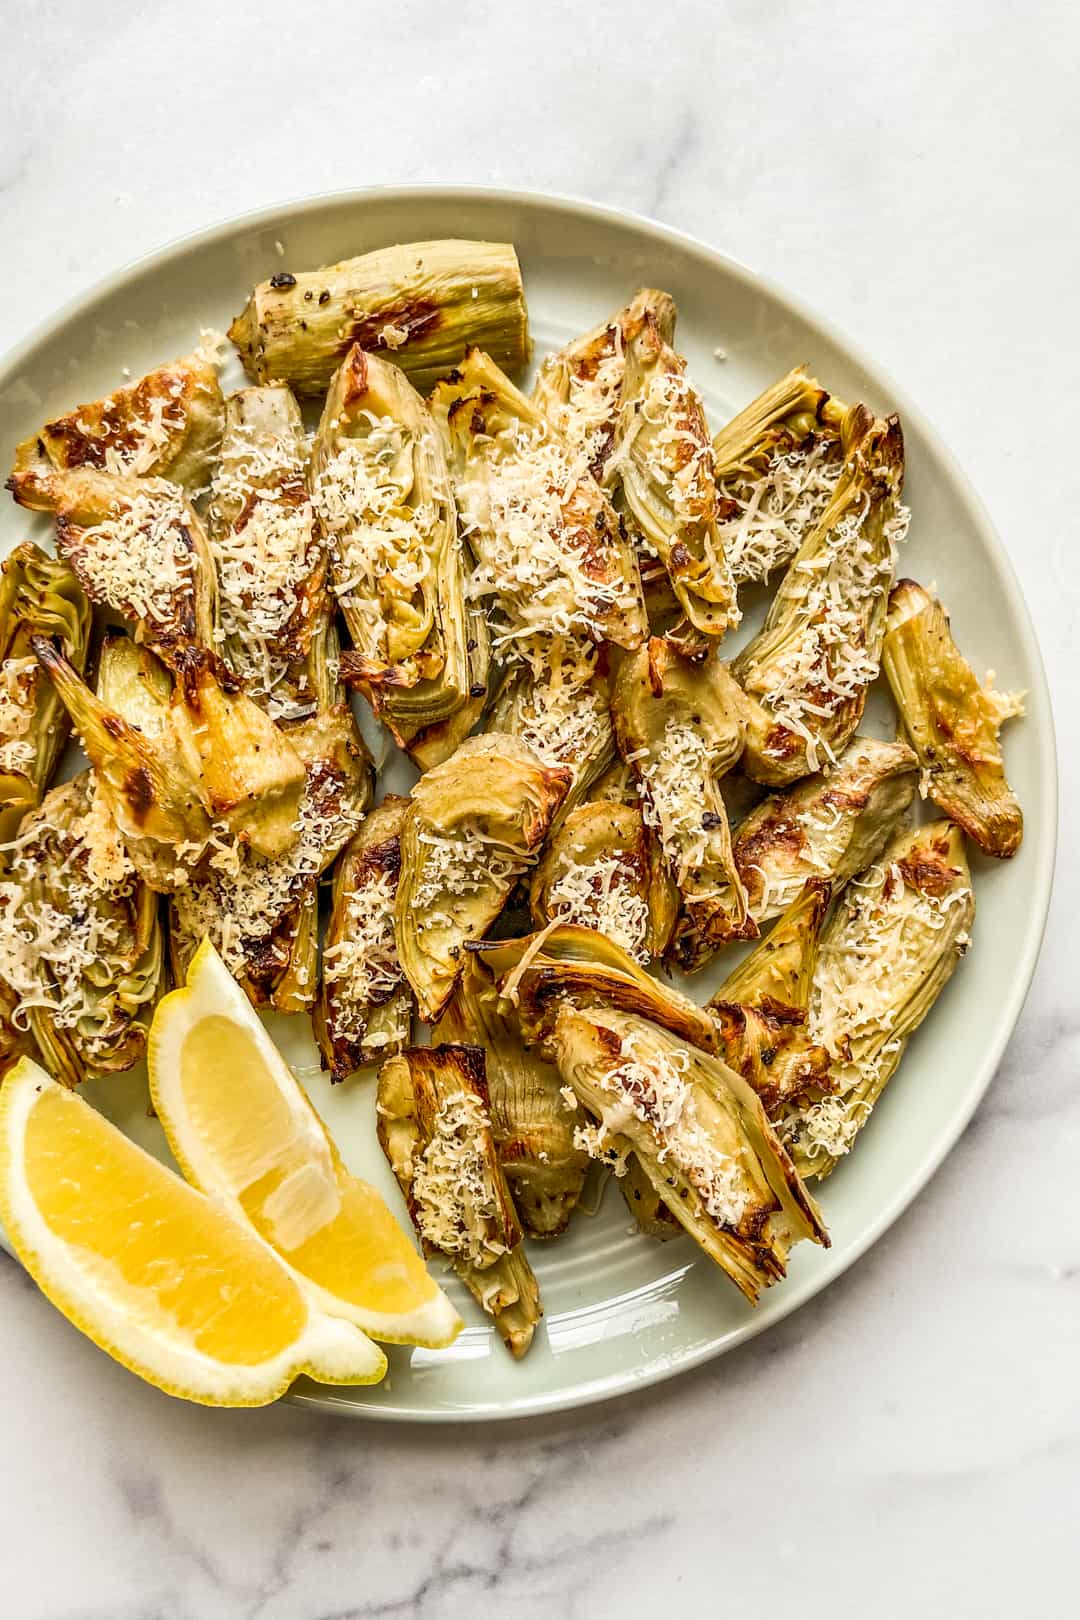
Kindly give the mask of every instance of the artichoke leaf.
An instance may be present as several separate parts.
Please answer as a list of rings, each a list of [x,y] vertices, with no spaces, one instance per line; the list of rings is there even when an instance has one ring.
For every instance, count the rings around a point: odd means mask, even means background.
[[[716,1262],[752,1304],[762,1289],[785,1276],[789,1248],[802,1237],[829,1244],[819,1211],[803,1185],[751,1087],[718,1058],[688,1045],[681,1038],[635,1014],[611,1009],[580,1009],[564,1004],[556,1017],[553,1033],[555,1056],[563,1079],[597,1123],[581,1134],[592,1155],[620,1169],[631,1151],[662,1200],[708,1256]]]
[[[792,1111],[778,1127],[802,1175],[822,1179],[847,1154],[901,1060],[910,1037],[926,1017],[969,946],[975,903],[961,830],[944,819],[897,835],[871,870],[850,883],[822,936],[809,1007],[808,1034],[829,1051],[835,1091]]]
[[[740,690],[715,651],[688,659],[668,640],[654,637],[638,654],[624,660],[614,682],[612,711],[620,754],[636,773],[644,819],[659,841],[669,875],[682,896],[682,914],[672,939],[671,954],[687,972],[701,967],[729,939],[756,937],[756,927],[748,912],[746,894],[732,854],[731,836],[719,779],[738,762],[746,733],[745,708]]]
[[[720,537],[736,583],[761,582],[790,560],[827,510],[843,467],[843,444],[852,442],[872,419],[861,404],[850,409],[835,400],[800,366],[752,400],[713,439]]]
[[[858,411],[847,426],[854,437],[844,444],[845,462],[830,503],[789,563],[760,631],[733,661],[733,672],[750,700],[743,771],[769,786],[782,787],[835,762],[862,720],[869,684],[877,677],[897,547],[906,532],[908,513],[899,503],[904,471],[903,437],[897,416],[867,425]]]
[[[610,503],[590,473],[584,457],[554,433],[537,407],[516,389],[487,354],[471,349],[459,368],[437,385],[429,402],[445,439],[461,517],[476,564],[468,584],[469,597],[492,599],[496,648],[544,634],[611,642],[629,648],[639,646],[647,630],[637,561]]]
[[[783,913],[795,900],[810,877],[829,878],[837,888],[876,859],[913,802],[917,781],[917,758],[906,743],[855,736],[831,770],[805,779],[786,792],[767,797],[740,823],[733,842],[734,859],[747,893],[751,917],[760,924]]]
[[[25,820],[0,872],[0,976],[19,999],[13,1027],[29,1031],[51,1073],[71,1087],[86,1077],[130,1069],[145,1053],[147,1030],[144,1022],[163,988],[164,951],[156,896],[139,877],[90,770],[52,790]]]
[[[468,738],[449,759],[426,773],[414,787],[401,835],[401,872],[395,904],[395,936],[400,963],[415,994],[421,1016],[433,1022],[445,1008],[464,965],[464,947],[482,938],[505,904],[517,877],[532,864],[571,782],[568,769],[545,767],[528,747],[515,738],[503,735]]]
[[[84,468],[116,475],[166,478],[195,495],[205,486],[223,435],[224,404],[215,366],[203,352],[197,352],[158,367],[137,381],[115,390],[103,399],[78,406],[48,422],[17,447],[11,482],[17,501],[33,506],[33,500],[23,500],[37,478]]]
[[[68,736],[68,716],[51,683],[43,675],[33,653],[31,638],[36,635],[57,640],[74,668],[81,673],[86,666],[91,634],[91,607],[72,570],[61,560],[49,556],[31,543],[24,543],[8,554],[0,574],[0,843],[13,837],[26,812],[36,807],[49,783]]]
[[[907,735],[918,756],[923,788],[944,813],[962,828],[982,852],[1003,859],[1015,855],[1023,836],[1023,812],[1006,778],[999,737],[1002,721],[1023,712],[1022,700],[982,685],[956,645],[943,604],[913,580],[900,580],[890,596],[882,662]]]
[[[658,842],[646,826],[639,805],[600,801],[577,806],[564,816],[551,834],[530,882],[530,905],[537,929],[553,921],[575,924],[604,935],[640,964],[664,953],[677,921],[679,897],[662,858]]]
[[[557,1070],[524,1042],[518,1021],[476,955],[470,955],[452,998],[432,1035],[435,1041],[483,1047],[486,1051],[488,1094],[492,1129],[501,1165],[527,1236],[544,1239],[563,1232],[581,1197],[589,1157],[574,1144],[574,1128],[584,1120],[565,1103]]]
[[[714,1052],[718,1043],[715,1023],[708,1011],[686,996],[653,977],[611,939],[590,929],[556,921],[528,938],[490,942],[478,947],[478,955],[495,978],[501,996],[515,1007],[525,1039],[549,1056],[553,1023],[562,1004],[613,1008],[645,1016],[692,1044]]]
[[[342,1081],[363,1065],[399,1054],[409,1042],[413,997],[398,960],[394,936],[394,910],[401,865],[400,838],[409,800],[390,794],[367,817],[337,861],[334,873],[330,916],[324,943],[322,987],[312,1026],[332,1081]]]
[[[462,1044],[410,1049],[385,1061],[378,1076],[377,1127],[379,1141],[400,1186],[426,1255],[441,1254],[449,1260],[478,1303],[493,1319],[510,1352],[518,1359],[527,1351],[542,1313],[538,1286],[521,1246],[522,1232],[494,1141],[482,1048]]]
[[[516,374],[528,360],[530,349],[527,309],[519,264],[512,244],[461,240],[437,240],[395,245],[311,271],[279,271],[255,287],[244,309],[228,330],[248,374],[256,383],[287,382],[300,396],[320,396],[327,390],[342,356],[355,345],[398,365],[418,389],[427,389],[473,345],[483,347],[507,370]]]

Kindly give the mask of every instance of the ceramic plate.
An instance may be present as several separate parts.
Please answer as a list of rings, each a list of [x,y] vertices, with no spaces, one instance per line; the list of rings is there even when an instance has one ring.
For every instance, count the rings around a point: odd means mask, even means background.
[[[952,614],[958,640],[979,667],[992,665],[1002,688],[1028,690],[1028,717],[1007,731],[1008,767],[1028,818],[1023,848],[1009,864],[974,859],[979,911],[973,948],[918,1036],[848,1162],[825,1184],[822,1200],[834,1242],[828,1253],[803,1243],[794,1254],[788,1278],[751,1310],[715,1267],[683,1239],[659,1246],[636,1234],[617,1189],[609,1185],[597,1213],[577,1216],[564,1239],[531,1249],[547,1313],[526,1361],[515,1364],[453,1278],[448,1285],[466,1318],[467,1328],[449,1351],[390,1350],[391,1374],[380,1388],[333,1390],[302,1384],[292,1398],[370,1417],[435,1420],[518,1416],[587,1403],[671,1376],[727,1350],[767,1328],[825,1287],[881,1234],[920,1190],[958,1137],[995,1071],[1022,1004],[1037,957],[1050,892],[1055,838],[1056,774],[1050,706],[1035,636],[1013,573],[988,518],[948,452],[919,414],[882,372],[786,294],[709,247],[657,225],[582,203],[514,193],[427,189],[360,193],[309,201],[239,220],[172,246],[104,284],[40,330],[0,368],[0,462],[10,467],[15,444],[50,415],[119,384],[125,367],[134,375],[195,346],[201,327],[224,329],[254,283],[280,269],[315,267],[392,242],[451,236],[512,240],[522,260],[537,354],[542,355],[603,318],[643,283],[670,289],[680,311],[678,340],[716,426],[793,364],[804,361],[839,397],[902,413],[908,457],[906,496],[914,515],[900,569],[936,585]],[[399,1196],[375,1143],[372,1075],[332,1088],[321,1071],[306,1020],[268,1020],[354,1170],[377,1181],[405,1220]],[[87,1086],[88,1097],[158,1155],[168,1157],[160,1131],[148,1117],[142,1070]],[[46,529],[6,501],[0,508],[0,548]],[[870,708],[866,728],[886,734],[889,710]],[[704,999],[728,967],[694,982]],[[754,614],[724,649],[734,650],[754,627]],[[240,368],[232,361],[227,384],[240,386]]]

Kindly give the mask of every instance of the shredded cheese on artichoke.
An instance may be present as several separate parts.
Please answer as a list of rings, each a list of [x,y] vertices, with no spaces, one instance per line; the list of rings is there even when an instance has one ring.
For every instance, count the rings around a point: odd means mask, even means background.
[[[386,1004],[406,985],[397,955],[394,931],[394,906],[398,880],[392,872],[379,872],[362,883],[347,896],[342,938],[323,952],[323,976],[333,1009],[334,1038],[345,1042],[363,1041],[365,1045],[387,1045],[395,1036],[407,1034],[408,1011],[402,1008],[401,1030],[368,1036],[366,1025],[371,1008]]]
[[[548,890],[546,900],[549,915],[600,932],[637,961],[645,964],[650,958],[646,942],[649,919],[648,907],[633,865],[618,855],[604,855],[589,863],[576,862],[571,851],[564,856],[560,871]]]
[[[762,475],[748,478],[743,472],[717,482],[720,504],[718,531],[736,583],[761,582],[792,558],[824,513],[834,493],[844,464],[836,440],[820,437],[807,446],[774,456]]]
[[[414,1163],[411,1190],[418,1227],[427,1244],[448,1256],[466,1259],[475,1265],[490,1260],[493,1248],[504,1253],[503,1247],[492,1243],[485,1230],[498,1217],[498,1208],[485,1154],[485,1138],[490,1138],[491,1120],[479,1097],[463,1090],[442,1100],[436,1116],[432,1137]]]
[[[194,588],[196,561],[189,543],[184,499],[180,489],[164,486],[151,493],[141,493],[122,499],[118,512],[96,525],[78,531],[78,555],[71,560],[94,598],[123,615],[159,628],[176,626],[178,597],[190,596]]]

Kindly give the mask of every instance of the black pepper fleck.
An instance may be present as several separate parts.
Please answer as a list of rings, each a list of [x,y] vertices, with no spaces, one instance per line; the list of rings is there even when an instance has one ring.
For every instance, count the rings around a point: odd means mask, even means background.
[[[270,285],[272,288],[279,289],[290,287],[296,285],[296,276],[288,272],[278,272],[270,278]]]
[[[704,830],[711,830],[721,825],[723,820],[722,816],[718,813],[714,811],[708,811],[702,817],[701,825]]]
[[[323,290],[319,295],[318,301],[320,306],[329,302],[330,296],[330,292],[327,290]]]

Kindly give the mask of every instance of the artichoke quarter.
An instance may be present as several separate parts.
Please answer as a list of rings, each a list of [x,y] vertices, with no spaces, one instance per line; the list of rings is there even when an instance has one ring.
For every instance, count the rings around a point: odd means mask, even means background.
[[[530,882],[530,903],[537,928],[556,920],[596,930],[641,964],[664,953],[677,920],[679,896],[665,866],[657,840],[646,826],[639,805],[600,801],[577,806],[562,818],[550,837]]]
[[[799,1106],[835,1090],[829,1052],[807,1034],[808,1008],[821,935],[831,898],[831,884],[812,877],[771,931],[729,976],[708,1004],[719,1031],[720,1053],[729,1066],[745,1078],[760,1098],[769,1118],[774,1121]]]
[[[550,1057],[551,1029],[562,1005],[611,1007],[643,1016],[694,1045],[714,1052],[717,1046],[717,1029],[711,1014],[688,997],[654,977],[610,939],[592,929],[555,921],[537,934],[522,939],[493,941],[477,948],[483,962],[494,976],[500,996],[515,1008],[525,1040]]]
[[[314,445],[311,475],[312,494],[329,553],[333,586],[354,644],[343,665],[348,682],[360,690],[403,748],[420,733],[462,710],[478,685],[474,642],[482,637],[481,662],[486,656],[487,624],[473,624],[466,610],[466,553],[458,532],[456,509],[443,442],[426,405],[397,366],[353,347],[334,375]]]
[[[847,408],[834,399],[800,366],[762,392],[713,438],[720,536],[736,582],[761,582],[793,556],[828,508],[843,466],[843,449],[868,420],[863,406]]]
[[[245,839],[219,831],[191,871],[190,881],[173,894],[170,911],[170,953],[175,977],[180,981],[202,939],[208,936],[253,1003],[292,1013],[313,1008],[318,991],[318,882],[359,826],[372,797],[372,764],[351,712],[321,659],[312,668],[316,713],[289,726],[288,736],[305,772],[290,848],[269,856],[258,852]]]
[[[733,859],[729,826],[719,781],[736,764],[742,751],[746,725],[742,693],[715,651],[687,659],[669,639],[653,638],[641,651],[623,661],[614,682],[612,710],[620,754],[636,773],[645,823],[656,833],[669,874],[682,896],[682,912],[670,950],[682,968],[699,969],[727,939],[756,937],[756,927],[748,911],[744,887]]]
[[[824,514],[802,543],[783,576],[760,632],[738,655],[731,668],[750,700],[743,771],[769,786],[781,787],[834,762],[857,728],[864,710],[868,686],[877,676],[897,546],[907,528],[907,512],[899,503],[905,459],[899,419],[877,420],[867,427],[862,413],[855,413],[850,427],[855,439],[846,444],[844,467]]]
[[[53,789],[25,820],[0,872],[0,976],[19,999],[13,1026],[30,1031],[50,1072],[71,1087],[86,1077],[128,1069],[144,1055],[147,1031],[144,1021],[162,989],[164,957],[157,896],[139,878],[109,813],[107,801],[97,792],[92,771]]]
[[[468,738],[448,760],[427,772],[414,787],[401,834],[401,872],[395,904],[395,935],[399,961],[415,994],[422,1017],[433,1022],[443,1012],[463,968],[464,947],[482,938],[502,909],[517,878],[532,864],[570,785],[571,773],[564,767],[546,767],[524,743],[507,735]]]
[[[596,1123],[580,1133],[591,1154],[619,1170],[631,1151],[663,1202],[708,1256],[716,1262],[752,1304],[762,1289],[785,1276],[789,1248],[803,1237],[828,1245],[820,1213],[801,1181],[750,1086],[719,1059],[695,1048],[644,1018],[619,1010],[562,1006],[555,1020],[553,1042],[560,1074]]]
[[[400,836],[409,801],[391,794],[371,811],[338,859],[334,872],[331,912],[324,943],[321,995],[313,1020],[315,1034],[332,1080],[342,1081],[362,1065],[397,1054],[409,1043],[413,997],[399,962],[394,937],[394,910],[401,865]]]
[[[438,240],[390,246],[319,269],[299,272],[279,271],[258,285],[228,331],[248,374],[256,383],[286,382],[301,396],[323,395],[340,360],[354,345],[395,362],[419,389],[429,388],[472,344],[486,349],[503,368],[514,374],[526,365],[530,349],[527,309],[519,264],[512,244],[457,240]]]
[[[559,819],[572,809],[615,758],[615,743],[610,712],[610,685],[603,653],[590,644],[559,637],[539,638],[518,645],[518,654],[494,696],[485,724],[487,732],[512,734],[526,743],[546,765],[567,767],[573,772],[573,783],[561,807]]]
[[[563,1232],[581,1197],[589,1156],[574,1144],[575,1114],[564,1103],[558,1071],[524,1040],[514,1009],[501,997],[492,978],[475,954],[469,956],[453,996],[433,1033],[438,1042],[484,1047],[491,1124],[500,1164],[511,1190],[516,1209],[527,1236],[544,1239]]]
[[[71,471],[17,474],[8,482],[20,504],[55,514],[57,551],[69,564],[89,598],[133,625],[137,635],[173,668],[190,647],[213,650],[217,608],[215,570],[205,528],[179,486],[164,479],[113,474],[79,466]]]
[[[999,738],[1002,721],[1024,711],[1021,700],[982,686],[953,640],[948,617],[940,602],[912,580],[900,580],[890,596],[882,661],[907,735],[916,751],[926,791],[941,810],[957,823],[984,853],[1003,859],[1014,855],[1023,836],[1023,813],[1006,779]]]
[[[195,495],[205,486],[223,434],[224,404],[215,367],[203,353],[197,352],[162,366],[100,400],[78,406],[48,422],[17,447],[12,477],[25,485],[24,475],[39,476],[85,468],[115,475],[166,478]]]
[[[901,1059],[909,1039],[931,1009],[969,945],[975,902],[961,830],[943,819],[897,835],[874,866],[850,883],[822,937],[809,1006],[808,1035],[828,1050],[836,1093],[796,1109],[778,1126],[802,1175],[824,1178],[849,1151]]]
[[[470,349],[460,367],[438,384],[429,400],[447,446],[461,520],[476,563],[467,588],[471,599],[491,598],[495,609],[494,640],[497,647],[545,634],[609,642],[631,648],[641,644],[646,628],[640,578],[634,553],[607,498],[591,474],[584,458],[554,432],[536,406],[512,385],[487,354]]]
[[[837,888],[876,859],[914,801],[918,759],[906,743],[855,736],[830,771],[806,778],[784,793],[768,796],[740,823],[733,844],[734,859],[747,893],[751,915],[759,925],[785,911],[797,898],[808,878],[832,879]]]
[[[482,1308],[492,1317],[501,1336],[516,1359],[526,1354],[542,1312],[538,1285],[521,1244],[522,1232],[495,1145],[485,1074],[485,1054],[479,1046],[445,1045],[411,1049],[386,1061],[379,1072],[377,1099],[377,1127],[380,1144],[400,1185],[426,1254],[446,1256]]]
[[[49,641],[35,636],[32,647],[70,717],[93,768],[97,795],[105,803],[123,838],[127,853],[142,881],[162,893],[188,882],[189,863],[203,852],[212,829],[196,776],[192,775],[170,726],[169,677],[147,652],[122,637],[106,645],[98,674],[102,698],[91,691]],[[118,711],[118,704],[138,717],[133,723]]]
[[[696,631],[716,639],[740,621],[735,584],[718,531],[714,457],[702,402],[686,375],[685,361],[666,342],[652,312],[646,311],[626,335],[625,376],[612,468],[619,485],[618,503],[633,532],[660,558],[680,608]]]
[[[543,360],[531,396],[550,424],[575,450],[582,452],[595,479],[604,485],[614,446],[624,389],[627,342],[648,314],[664,343],[673,341],[677,315],[674,302],[666,292],[641,288],[629,305],[613,314],[608,320]]]
[[[44,676],[33,653],[31,638],[38,635],[57,640],[74,668],[84,670],[89,650],[92,618],[90,604],[70,568],[61,560],[49,556],[30,542],[16,547],[5,560],[0,578],[0,843],[13,837],[25,813],[36,806],[48,785],[68,735],[68,716],[51,683]]]
[[[217,578],[219,623],[217,635],[224,659],[251,697],[278,721],[303,717],[315,708],[312,670],[313,642],[324,630],[329,617],[325,594],[326,562],[306,484],[307,444],[300,410],[287,386],[241,389],[227,398],[221,457],[211,485],[207,530]]]

